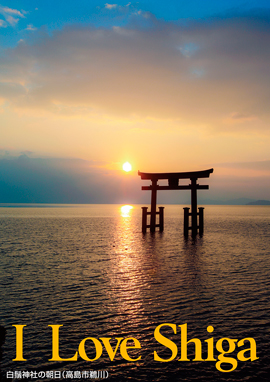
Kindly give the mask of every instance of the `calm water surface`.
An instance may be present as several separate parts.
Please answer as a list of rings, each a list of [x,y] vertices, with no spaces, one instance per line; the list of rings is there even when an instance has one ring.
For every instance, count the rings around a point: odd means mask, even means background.
[[[24,208],[0,208],[1,262],[1,323],[8,331],[1,364],[3,376],[7,371],[24,370],[107,370],[111,381],[270,381],[269,303],[270,299],[270,206],[205,206],[205,235],[194,240],[183,238],[183,206],[165,206],[165,227],[163,233],[141,234],[141,206],[126,211],[115,205],[72,205]],[[216,369],[215,362],[194,361],[194,344],[188,345],[188,354],[191,361],[178,362],[179,355],[173,362],[154,362],[153,351],[157,351],[159,356],[168,359],[172,353],[154,339],[154,328],[163,323],[180,325],[188,323],[188,339],[196,337],[202,341],[203,355],[207,350],[204,340],[214,336],[215,342],[224,336],[239,340],[250,336],[256,340],[258,361],[239,361],[235,371],[222,373]],[[81,340],[87,337],[135,337],[141,342],[141,348],[129,352],[135,358],[141,355],[141,360],[134,362],[125,362],[118,351],[112,362],[105,351],[97,361],[88,362],[79,357],[76,362],[48,362],[51,356],[51,328],[47,325],[64,325],[60,330],[60,354],[64,359],[73,356]],[[24,352],[25,362],[14,362],[16,345],[14,324],[28,325],[24,329]],[[170,328],[161,332],[175,342],[180,351],[180,327],[175,335]],[[88,357],[94,359],[93,342],[87,341],[86,350]],[[205,330],[211,324],[214,328],[212,335]],[[239,349],[227,356],[235,358]],[[216,358],[220,353],[215,351]]]

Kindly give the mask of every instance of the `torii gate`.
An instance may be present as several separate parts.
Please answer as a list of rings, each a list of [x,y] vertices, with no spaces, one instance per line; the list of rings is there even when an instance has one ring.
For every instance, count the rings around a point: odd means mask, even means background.
[[[159,227],[159,231],[163,231],[164,225],[164,207],[159,207],[159,212],[156,211],[157,191],[160,190],[191,190],[191,214],[188,207],[184,207],[184,235],[188,236],[188,230],[192,230],[192,236],[196,236],[199,227],[199,233],[203,234],[203,207],[199,207],[199,212],[197,212],[197,190],[202,189],[209,189],[209,185],[201,185],[197,184],[197,178],[208,178],[213,171],[213,169],[209,169],[207,170],[190,172],[168,173],[145,173],[138,171],[138,175],[144,180],[151,180],[152,184],[149,186],[142,186],[142,190],[151,190],[151,211],[147,212],[147,207],[142,207],[142,231],[144,234],[149,227],[151,232],[155,232],[155,228]],[[188,185],[179,185],[179,179],[190,179],[191,183]],[[160,186],[157,184],[158,180],[164,180],[168,179],[168,185],[164,186]],[[147,225],[147,215],[150,215],[150,225]],[[156,224],[156,215],[159,215],[159,224]],[[189,226],[189,216],[191,216],[191,226]],[[199,226],[197,220],[197,216],[199,216]]]

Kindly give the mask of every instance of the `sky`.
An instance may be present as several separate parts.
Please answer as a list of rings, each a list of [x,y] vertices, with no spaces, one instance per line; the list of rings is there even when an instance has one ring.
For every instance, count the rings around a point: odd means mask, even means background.
[[[60,1],[16,1],[0,2],[0,203],[140,203],[149,199],[148,193],[139,191],[143,183],[137,175],[138,170],[146,172],[178,172],[215,168],[209,180],[200,182],[210,185],[210,191],[202,191],[204,198],[218,201],[241,198],[256,199],[270,199],[270,111],[269,107],[270,83],[270,1],[208,1],[120,1],[107,3],[96,0]],[[184,193],[159,196],[161,201],[184,202],[190,197]],[[122,170],[122,164],[127,161],[133,165],[133,171],[126,175]]]

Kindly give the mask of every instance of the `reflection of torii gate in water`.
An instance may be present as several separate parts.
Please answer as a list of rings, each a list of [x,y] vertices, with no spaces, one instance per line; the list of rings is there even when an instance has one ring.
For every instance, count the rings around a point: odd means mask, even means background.
[[[151,232],[155,232],[155,228],[159,227],[159,231],[163,231],[164,225],[164,207],[159,207],[159,212],[156,211],[157,191],[160,190],[191,190],[191,214],[188,207],[184,208],[184,235],[188,236],[188,230],[192,230],[192,236],[196,236],[198,228],[201,235],[203,232],[203,207],[199,207],[199,212],[197,212],[197,190],[202,189],[209,189],[209,185],[201,185],[197,184],[197,178],[208,178],[213,171],[213,169],[208,170],[190,172],[168,173],[145,173],[138,171],[138,174],[142,180],[151,180],[152,184],[149,186],[142,186],[142,190],[151,190],[151,211],[147,212],[147,207],[142,207],[142,231],[144,234],[149,227]],[[188,185],[179,185],[179,179],[190,179],[191,183]],[[158,180],[168,180],[168,185],[160,186],[157,184]],[[150,225],[147,224],[147,215],[150,215]],[[156,224],[156,215],[159,215],[159,224]],[[191,226],[189,226],[189,216],[191,216]],[[198,223],[198,215],[199,217],[199,226]]]

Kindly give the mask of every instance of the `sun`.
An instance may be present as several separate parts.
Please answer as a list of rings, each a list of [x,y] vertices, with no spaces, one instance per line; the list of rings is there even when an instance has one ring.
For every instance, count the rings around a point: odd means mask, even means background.
[[[122,167],[124,171],[129,172],[132,170],[132,167],[130,163],[129,162],[125,162]]]

